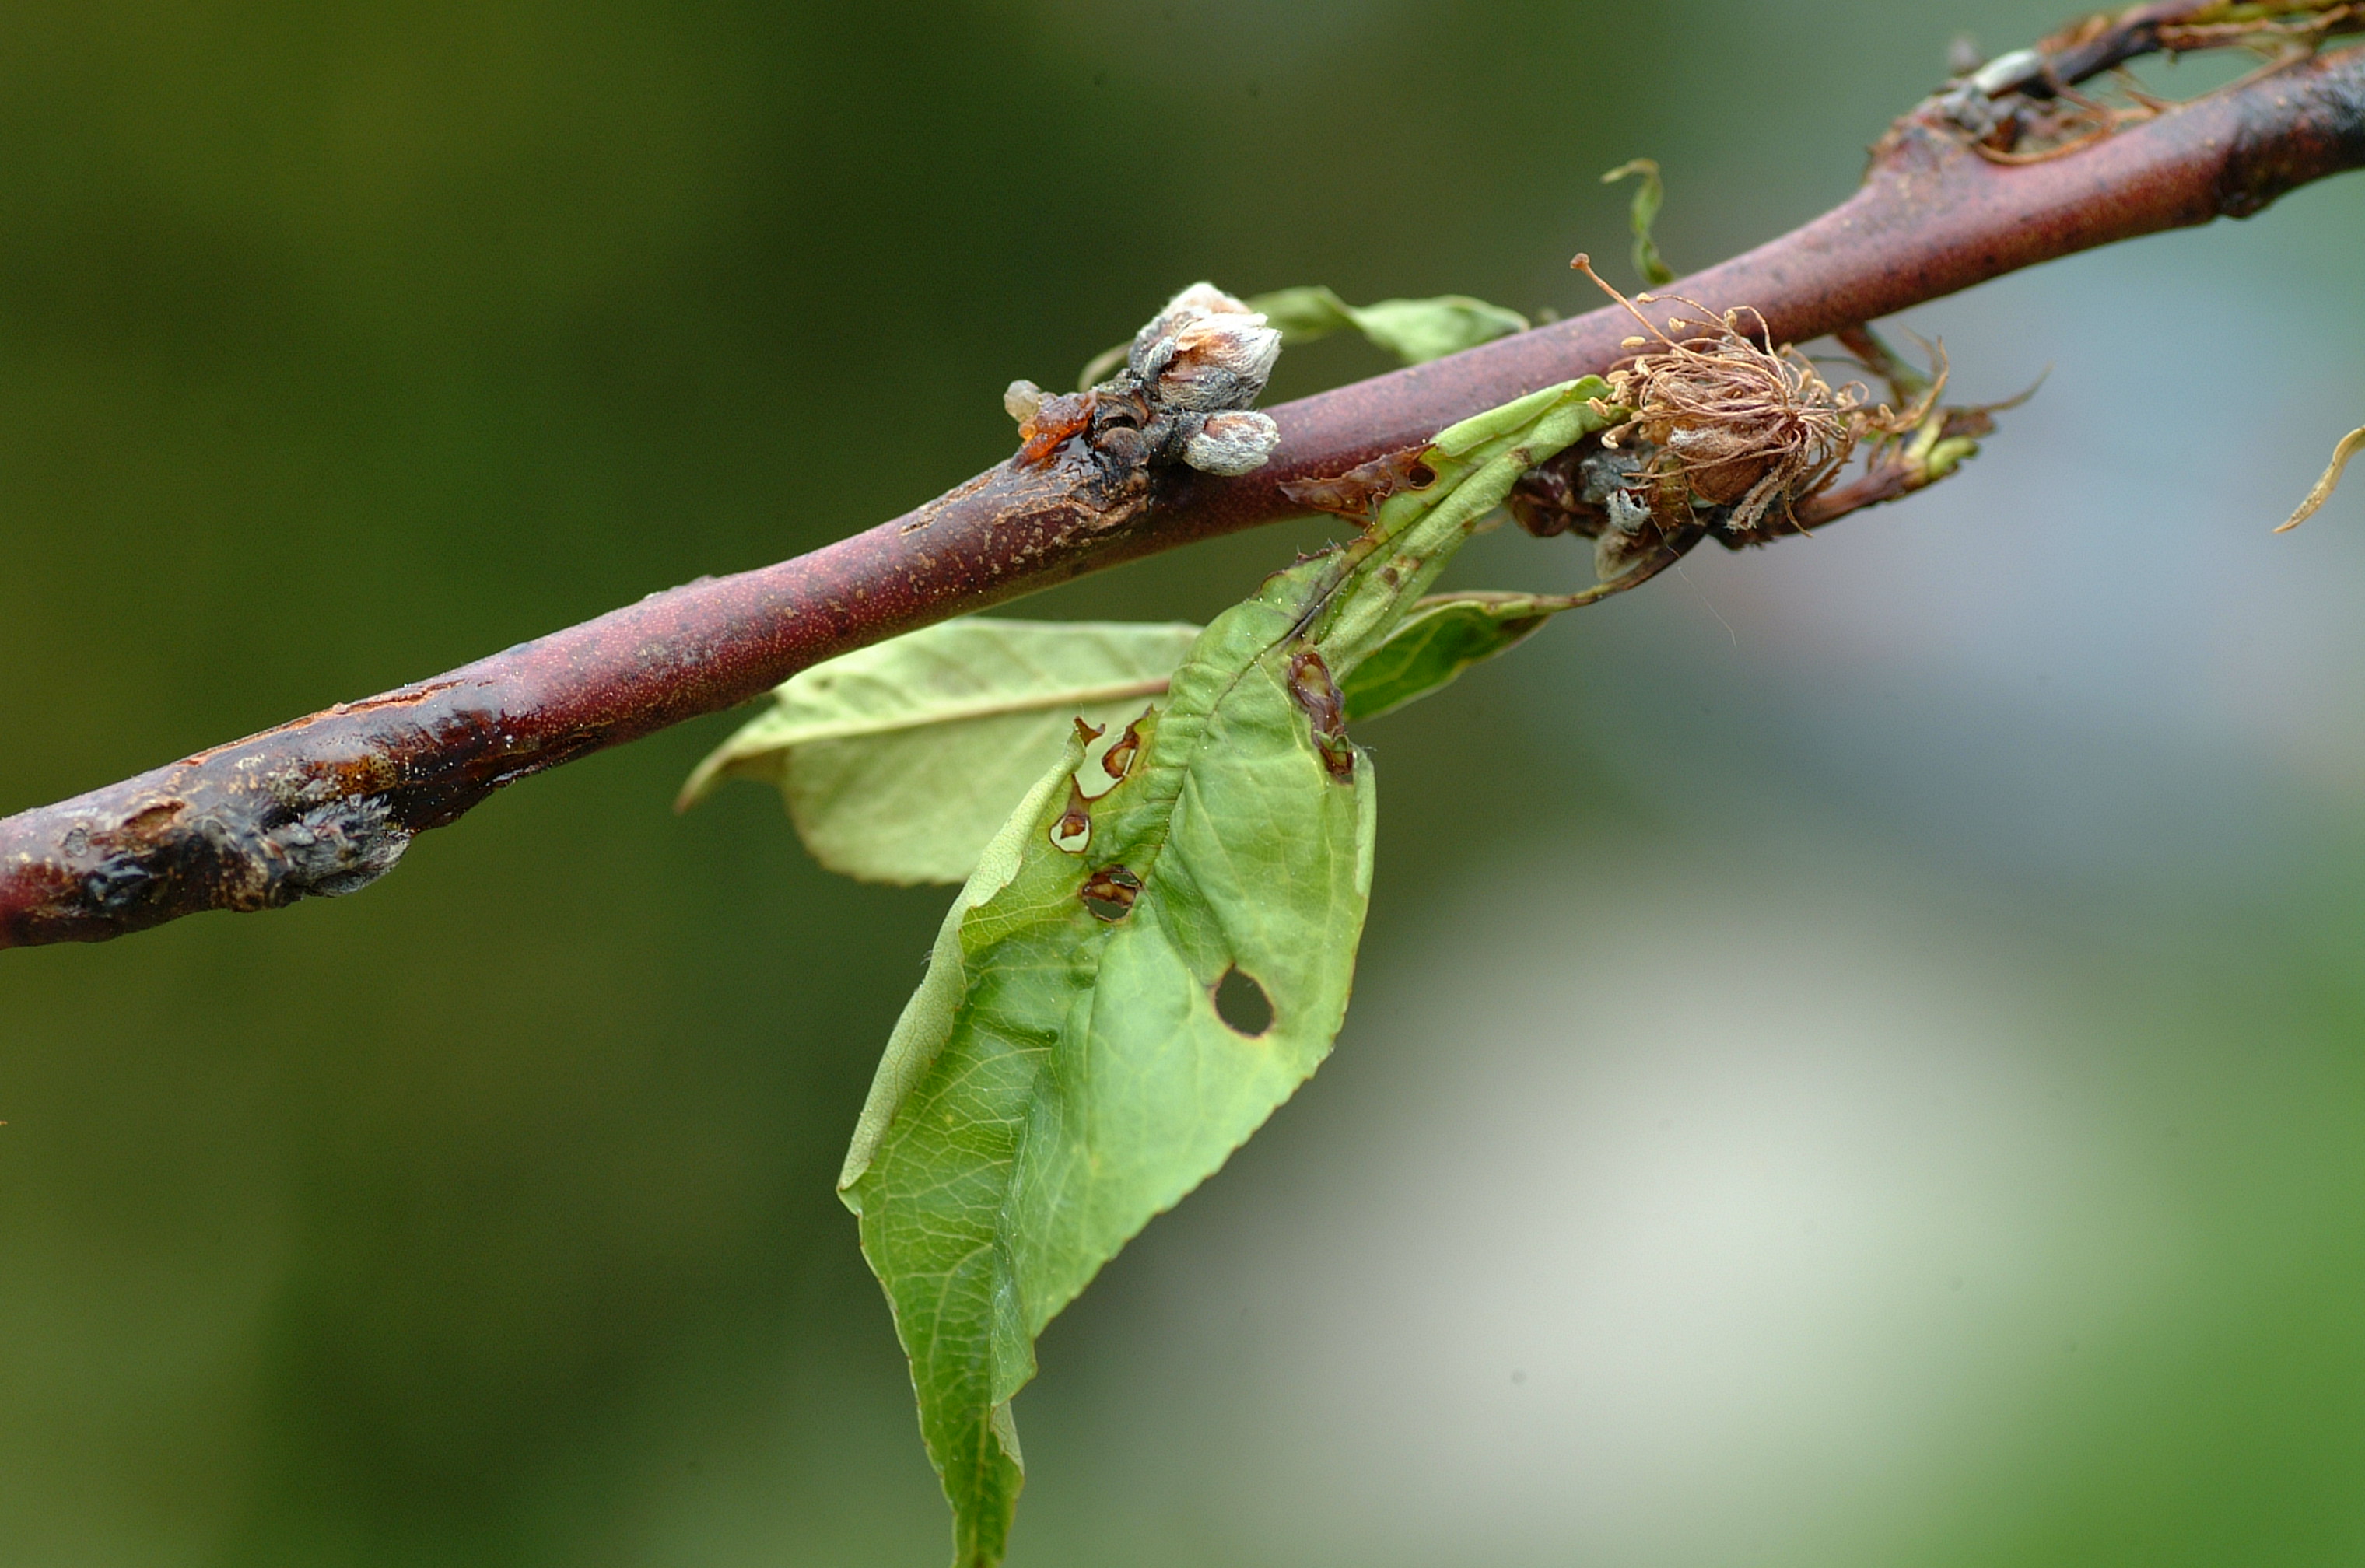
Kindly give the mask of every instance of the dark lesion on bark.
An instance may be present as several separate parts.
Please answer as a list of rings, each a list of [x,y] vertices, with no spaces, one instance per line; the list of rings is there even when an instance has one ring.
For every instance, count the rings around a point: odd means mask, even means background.
[[[385,796],[350,793],[319,784],[275,791],[268,783],[169,769],[52,809],[49,815],[65,828],[42,853],[16,850],[6,869],[20,886],[0,937],[10,945],[105,938],[137,931],[200,909],[254,911],[283,906],[305,896],[331,896],[357,890],[394,868],[414,834]]]
[[[446,684],[331,711],[0,824],[0,869],[13,895],[0,905],[0,945],[106,939],[206,909],[252,912],[354,891],[393,869],[417,833],[455,818],[512,776],[560,760],[549,745],[532,757],[505,756],[497,713],[467,703]],[[564,748],[577,756],[596,742]]]

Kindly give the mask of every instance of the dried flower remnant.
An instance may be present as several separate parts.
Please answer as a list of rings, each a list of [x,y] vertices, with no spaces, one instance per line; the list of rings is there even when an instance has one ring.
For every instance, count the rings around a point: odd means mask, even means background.
[[[1622,449],[1636,437],[1653,449],[1631,486],[1664,531],[1690,522],[1694,500],[1728,510],[1717,526],[1744,540],[1770,535],[1775,521],[1799,526],[1790,513],[1793,503],[1827,485],[1867,432],[1893,433],[1918,423],[1927,408],[1901,416],[1864,408],[1867,393],[1859,383],[1833,388],[1806,357],[1793,347],[1769,348],[1762,319],[1744,308],[1716,316],[1689,299],[1678,299],[1689,314],[1670,316],[1664,330],[1638,308],[1660,300],[1648,292],[1631,301],[1597,276],[1581,254],[1574,263],[1634,316],[1650,335],[1625,340],[1635,353],[1608,375],[1619,401],[1633,410],[1630,422],[1602,438],[1605,448]]]
[[[2005,402],[1971,408],[1939,407],[1948,373],[1942,345],[1924,344],[1933,364],[1927,374],[1910,364],[1866,326],[1849,327],[1836,334],[1862,369],[1888,384],[1893,404],[1872,406],[1862,384],[1833,387],[1797,348],[1772,345],[1760,319],[1746,308],[1717,315],[1687,298],[1662,328],[1640,308],[1660,301],[1649,293],[1630,300],[1600,280],[1582,255],[1574,263],[1635,317],[1648,333],[1624,341],[1630,356],[1610,372],[1620,423],[1568,449],[1521,477],[1505,504],[1521,528],[1539,538],[1569,532],[1595,541],[1597,598],[1646,581],[1706,539],[1736,550],[1820,527],[1851,512],[1909,495],[1952,474],[1995,428],[1992,414],[2023,401],[2035,388]],[[1833,482],[1857,453],[1867,454],[1861,475],[1844,485]]]
[[[1260,313],[1207,283],[1183,289],[1137,334],[1117,374],[1088,390],[1072,394],[1049,394],[1030,381],[1014,381],[1003,396],[1004,409],[1018,424],[1022,445],[1016,463],[1028,466],[1047,465],[1070,442],[1080,438],[1104,466],[1130,474],[1149,465],[1182,465],[1220,476],[1244,474],[1262,465],[1279,442],[1279,430],[1270,417],[1250,408],[1266,385],[1281,349],[1281,333]]]

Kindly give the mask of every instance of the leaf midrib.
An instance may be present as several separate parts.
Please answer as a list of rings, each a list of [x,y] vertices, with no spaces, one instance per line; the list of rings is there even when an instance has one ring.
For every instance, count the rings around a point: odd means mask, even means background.
[[[765,750],[799,746],[821,741],[869,737],[910,730],[1069,707],[1082,707],[1165,694],[1171,686],[1171,675],[1092,688],[1070,688],[1031,696],[977,699],[911,712],[890,720],[866,719],[817,723],[768,745]]]

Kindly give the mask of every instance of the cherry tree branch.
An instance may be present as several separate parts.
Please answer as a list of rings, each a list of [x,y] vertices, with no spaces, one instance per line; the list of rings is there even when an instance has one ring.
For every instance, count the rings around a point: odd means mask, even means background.
[[[1037,467],[1006,462],[904,516],[779,566],[676,588],[420,683],[317,713],[65,801],[0,820],[0,946],[109,938],[207,909],[257,910],[355,890],[391,868],[415,834],[448,823],[507,783],[751,698],[820,659],[1119,563],[1297,514],[1283,488],[1419,442],[1449,422],[1551,383],[1610,367],[1631,320],[1608,308],[1273,409],[1282,443],[1264,468],[1224,479],[1180,466],[1138,469],[1118,481],[1078,442]],[[2073,81],[2172,40],[2172,28],[2225,7],[2151,5],[1999,62],[1914,109],[1881,140],[1861,189],[1824,217],[1675,286],[1712,309],[1754,306],[1777,341],[1806,342],[2051,259],[2142,234],[2252,214],[2296,185],[2365,164],[2365,49],[2326,54],[2037,153],[1995,154],[1996,126],[2054,102]]]

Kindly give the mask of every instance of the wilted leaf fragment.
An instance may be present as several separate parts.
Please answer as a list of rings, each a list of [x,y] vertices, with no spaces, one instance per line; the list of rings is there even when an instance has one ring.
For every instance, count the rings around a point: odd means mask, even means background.
[[[1281,482],[1277,487],[1289,500],[1315,510],[1346,518],[1362,527],[1368,526],[1380,505],[1399,490],[1421,487],[1434,478],[1420,463],[1426,446],[1388,453],[1334,476]]]
[[[1014,805],[1058,756],[1078,715],[1108,730],[1112,745],[1165,684],[1200,629],[1190,625],[1030,622],[971,616],[942,623],[816,665],[776,689],[769,711],[747,724],[702,762],[684,787],[678,805],[691,805],[733,774],[776,783],[807,848],[829,869],[868,880],[900,883],[962,881]]]
[[[1593,379],[1548,389],[1440,433],[1425,457],[1435,482],[1389,498],[1360,539],[1276,575],[1199,636],[1160,708],[1133,730],[1138,749],[1121,780],[1090,803],[1090,849],[1079,857],[1054,844],[1086,750],[1076,736],[985,851],[940,932],[928,971],[891,1039],[839,1182],[910,1356],[924,1434],[955,1512],[956,1564],[983,1568],[1002,1559],[1023,1473],[1008,1402],[1035,1373],[1033,1339],[1136,1232],[1210,1175],[1326,1056],[1344,1014],[1369,890],[1374,809],[1372,765],[1346,738],[1337,687],[1391,632],[1521,471],[1598,425],[1605,383]],[[1259,1017],[1239,1012],[1244,985],[1262,1001]]]
[[[2288,520],[2277,528],[2278,532],[2290,531],[2303,522],[2331,498],[2351,457],[2365,447],[2365,426],[2350,432],[2337,445],[2332,461],[2309,494]]]

